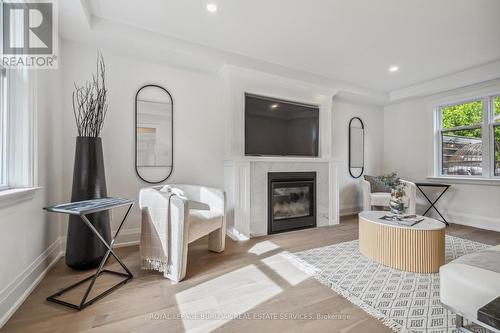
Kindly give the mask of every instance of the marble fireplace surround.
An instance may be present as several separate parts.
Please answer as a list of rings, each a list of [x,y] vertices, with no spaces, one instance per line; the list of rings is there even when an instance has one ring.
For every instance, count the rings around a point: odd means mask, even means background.
[[[225,188],[227,195],[227,226],[228,234],[232,239],[242,240],[268,234],[268,172],[316,172],[316,223],[318,227],[336,224],[339,222],[338,197],[337,163],[328,159],[318,158],[294,158],[250,157],[237,160],[226,161],[224,173],[225,179]]]

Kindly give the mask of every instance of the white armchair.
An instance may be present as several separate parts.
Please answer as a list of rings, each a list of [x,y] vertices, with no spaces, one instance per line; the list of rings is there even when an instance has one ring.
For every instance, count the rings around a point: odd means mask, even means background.
[[[164,276],[176,282],[181,281],[186,275],[188,244],[204,236],[209,234],[209,251],[222,252],[225,248],[226,220],[225,215],[226,199],[224,191],[213,188],[191,185],[172,185],[170,186],[181,194],[172,196],[168,193],[160,192],[158,188],[145,188],[140,191],[139,201],[142,214],[141,235],[141,256],[144,269],[153,269],[164,273]]]
[[[369,182],[363,179],[362,178],[361,183],[363,199],[363,210],[366,211],[372,210],[372,206],[379,206],[388,207],[391,197],[391,193],[381,192],[371,192],[371,186]],[[416,214],[416,185],[413,183],[408,181],[402,180],[406,185],[405,190],[406,195],[404,199],[405,203],[405,207],[407,207],[406,214]]]

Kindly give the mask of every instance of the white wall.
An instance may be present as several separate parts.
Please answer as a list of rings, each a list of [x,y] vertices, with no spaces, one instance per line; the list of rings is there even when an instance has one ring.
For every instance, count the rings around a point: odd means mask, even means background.
[[[37,185],[41,187],[32,197],[8,206],[0,207],[0,254],[0,328],[23,301],[23,294],[27,295],[36,284],[38,278],[44,275],[44,271],[61,255],[59,242],[60,226],[58,215],[50,215],[42,210],[48,203],[60,201],[61,173],[60,130],[61,126],[60,87],[60,72],[56,70],[39,70],[38,74],[36,99],[37,167]]]
[[[150,185],[143,182],[136,176],[134,164],[134,96],[138,89],[145,84],[158,84],[170,91],[174,101],[174,171],[167,183],[189,183],[223,187],[224,158],[233,155],[229,138],[233,138],[233,123],[227,112],[232,110],[234,87],[228,91],[227,80],[215,73],[170,66],[166,62],[158,63],[120,54],[101,47],[107,67],[107,83],[109,90],[109,110],[102,134],[108,195],[127,197],[136,199],[140,188]],[[23,299],[22,294],[27,295],[50,264],[62,254],[67,223],[67,217],[44,213],[41,208],[51,203],[70,200],[76,131],[71,99],[74,83],[80,84],[87,80],[95,70],[97,48],[63,40],[60,44],[60,71],[39,71],[38,92],[38,183],[42,188],[36,192],[33,198],[9,207],[0,208],[0,221],[2,228],[0,235],[0,252],[5,253],[0,264],[0,319],[5,320]],[[340,101],[335,102],[333,107],[335,119],[331,119],[330,107],[332,91],[319,91],[318,87],[303,83],[314,94],[300,99],[319,98],[328,106],[322,109],[324,121],[321,126],[322,133],[329,133],[333,123],[335,148],[325,137],[322,142],[322,156],[328,158],[332,149],[334,158],[342,163],[340,178],[342,191],[341,199],[347,209],[351,209],[350,201],[360,202],[355,187],[356,182],[350,179],[347,172],[347,125],[351,116],[359,116],[366,122],[366,165],[368,173],[378,173],[381,163],[382,150],[380,140],[383,126],[379,108]],[[137,205],[132,212],[119,240],[123,243],[137,241],[140,231],[140,216]],[[120,211],[112,214],[114,230],[121,217]],[[290,91],[275,91],[276,97],[287,97]],[[259,86],[251,91],[265,93],[265,87]]]
[[[466,99],[500,91],[500,80],[485,83],[423,98],[414,99],[384,107],[384,172],[397,171],[402,177],[416,181],[425,181],[427,176],[433,176],[434,146],[433,136],[434,130],[434,107],[438,104]],[[500,186],[461,184],[452,184],[451,188],[439,202],[438,206],[440,211],[452,222],[500,231]],[[419,201],[424,204],[424,200],[422,196]],[[448,179],[442,183],[451,183]],[[422,207],[416,211],[422,213]]]
[[[172,96],[174,103],[174,171],[166,183],[180,183],[201,184],[223,188],[223,164],[225,145],[225,124],[222,80],[216,75],[203,72],[171,67],[164,63],[156,63],[121,55],[107,49],[101,48],[106,65],[107,85],[109,89],[109,109],[102,133],[108,195],[137,199],[140,188],[150,185],[141,181],[136,175],[134,165],[134,98],[138,89],[146,84],[157,84],[167,89]],[[95,70],[96,48],[64,40],[62,44],[63,80],[63,123],[64,131],[60,139],[64,141],[63,152],[64,157],[63,176],[63,194],[65,201],[70,199],[76,131],[76,126],[73,116],[71,100],[74,81],[78,84],[86,81]],[[121,242],[138,240],[140,214],[136,204],[122,233]],[[116,227],[119,222],[121,211],[113,214],[113,226]],[[63,234],[65,234],[66,223],[63,223]]]
[[[333,104],[333,155],[334,159],[339,161],[340,212],[341,216],[359,212],[362,206],[361,189],[359,183],[361,178],[355,179],[350,176],[348,168],[348,131],[349,121],[354,117],[358,117],[362,119],[365,127],[365,169],[364,174],[373,175],[379,175],[382,171],[384,123],[383,118],[383,111],[382,107],[374,106],[365,104],[361,104],[334,97]]]

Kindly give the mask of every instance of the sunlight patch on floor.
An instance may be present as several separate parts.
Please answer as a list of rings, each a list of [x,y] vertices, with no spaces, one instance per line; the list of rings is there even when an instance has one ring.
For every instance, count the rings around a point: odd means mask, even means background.
[[[264,263],[270,268],[277,274],[291,285],[294,286],[310,277],[309,275],[305,273],[301,270],[288,261],[283,255],[285,253],[289,253],[286,251],[260,260]]]
[[[179,311],[182,316],[183,325],[186,331],[209,331],[221,326],[225,323],[231,321],[237,316],[242,314],[280,293],[282,289],[265,274],[254,265],[249,265],[175,294]]]
[[[264,241],[256,244],[251,248],[247,251],[250,253],[257,254],[255,255],[260,255],[271,251],[280,248],[279,246],[274,243],[270,241]]]

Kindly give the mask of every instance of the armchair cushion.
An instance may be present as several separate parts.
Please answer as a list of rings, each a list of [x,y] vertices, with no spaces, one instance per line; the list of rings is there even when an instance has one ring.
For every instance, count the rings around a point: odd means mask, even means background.
[[[389,193],[382,192],[379,192],[375,193],[371,193],[371,198],[370,202],[371,206],[388,206],[391,199],[391,194]]]
[[[391,193],[391,188],[388,186],[377,177],[374,176],[364,175],[364,179],[370,183],[370,187],[371,193]]]
[[[206,235],[222,226],[222,222],[223,214],[221,213],[207,210],[191,209],[189,211],[189,227],[188,242],[190,243]]]

